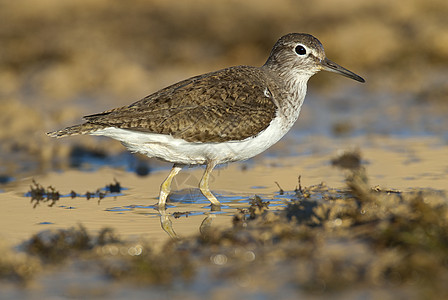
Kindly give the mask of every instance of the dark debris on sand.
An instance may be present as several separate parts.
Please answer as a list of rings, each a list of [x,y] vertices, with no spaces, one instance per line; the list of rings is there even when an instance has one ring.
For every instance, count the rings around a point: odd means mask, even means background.
[[[331,160],[332,165],[338,167],[342,169],[355,170],[360,168],[361,166],[361,155],[359,150],[356,150],[352,151],[347,151],[339,155]]]
[[[364,167],[360,167],[347,175],[347,188],[343,190],[332,189],[323,184],[307,187],[300,186],[296,191],[296,198],[282,211],[272,211],[268,209],[269,203],[256,196],[248,209],[236,211],[231,228],[210,228],[193,237],[181,238],[167,242],[160,251],[155,251],[151,245],[142,242],[139,246],[125,241],[119,241],[124,250],[114,250],[118,241],[111,232],[105,230],[106,238],[92,237],[83,228],[64,230],[54,233],[40,233],[28,241],[26,249],[30,255],[40,257],[43,265],[52,261],[57,262],[83,254],[96,262],[100,271],[117,280],[154,284],[170,285],[180,281],[187,285],[198,279],[198,274],[206,274],[207,281],[203,285],[242,279],[249,280],[261,289],[266,286],[275,286],[278,290],[289,289],[310,293],[348,293],[355,290],[365,293],[393,290],[396,295],[417,295],[422,298],[448,297],[448,208],[447,197],[443,192],[424,190],[414,192],[384,191],[377,187],[370,187]]]
[[[60,199],[60,194],[56,189],[51,186],[44,188],[42,185],[38,184],[33,178],[32,185],[30,186],[30,190],[26,195],[30,197],[31,197],[31,203],[33,203],[33,207],[35,208],[40,202],[51,202],[47,205],[51,207]]]
[[[80,225],[77,227],[73,227],[68,229],[50,230],[46,230],[38,233],[32,236],[31,239],[24,243],[22,246],[28,254],[39,257],[44,263],[59,263],[70,257],[76,256],[80,253],[90,251],[98,246],[103,246],[107,244],[112,244],[121,243],[120,239],[116,235],[113,230],[109,228],[105,228],[100,231],[97,236],[93,236],[87,232],[84,226]]]
[[[84,195],[78,193],[73,190],[69,193],[65,195],[62,194],[53,187],[51,186],[45,188],[40,184],[33,179],[32,184],[29,191],[25,194],[26,197],[30,197],[34,209],[41,203],[45,203],[49,202],[48,206],[53,207],[57,201],[59,201],[61,197],[69,197],[73,199],[77,197],[84,197],[88,200],[95,198],[98,198],[98,203],[104,198],[108,195],[112,194],[115,195],[120,194],[122,190],[120,183],[115,179],[114,180],[115,182],[106,186],[105,188],[99,188],[94,192],[87,191]]]

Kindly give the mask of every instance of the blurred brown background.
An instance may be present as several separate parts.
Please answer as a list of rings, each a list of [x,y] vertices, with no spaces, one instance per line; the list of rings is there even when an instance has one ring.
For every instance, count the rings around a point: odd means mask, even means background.
[[[0,173],[18,171],[16,165],[9,165],[10,161],[27,160],[39,166],[46,165],[55,158],[67,156],[73,143],[92,143],[93,139],[52,140],[43,133],[79,122],[80,116],[133,102],[165,86],[187,77],[233,65],[263,65],[272,46],[281,35],[291,32],[305,32],[313,34],[321,40],[329,58],[366,78],[363,93],[412,95],[412,100],[434,107],[434,113],[446,114],[448,99],[448,0],[374,1],[329,0],[307,1],[293,1],[289,0],[267,1],[254,0],[244,1],[206,1],[202,0],[186,1],[52,0],[0,0]],[[333,79],[334,75],[325,74],[314,77],[310,83],[314,93],[330,93],[352,83],[348,80]],[[123,151],[120,145],[103,140],[101,144],[96,141],[94,147],[107,147],[108,151]],[[398,105],[410,106],[413,102],[404,102]],[[400,102],[399,97],[390,102]]]

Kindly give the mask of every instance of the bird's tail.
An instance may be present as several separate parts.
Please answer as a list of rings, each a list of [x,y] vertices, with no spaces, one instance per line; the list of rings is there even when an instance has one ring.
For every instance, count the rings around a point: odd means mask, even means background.
[[[101,125],[93,124],[87,122],[87,123],[71,126],[64,129],[51,132],[48,132],[47,135],[51,137],[58,138],[63,138],[61,137],[76,135],[89,134],[105,127]]]

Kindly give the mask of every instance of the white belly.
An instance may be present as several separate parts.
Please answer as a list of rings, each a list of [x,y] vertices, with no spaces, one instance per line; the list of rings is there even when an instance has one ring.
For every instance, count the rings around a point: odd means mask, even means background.
[[[267,128],[256,136],[240,141],[233,141],[221,143],[205,143],[189,142],[167,135],[148,133],[110,127],[91,133],[93,135],[100,135],[110,137],[120,141],[132,152],[137,152],[152,157],[175,163],[189,165],[200,164],[204,164],[210,161],[216,161],[218,164],[248,159],[264,151],[282,138],[290,128],[294,122],[284,122],[277,116]]]

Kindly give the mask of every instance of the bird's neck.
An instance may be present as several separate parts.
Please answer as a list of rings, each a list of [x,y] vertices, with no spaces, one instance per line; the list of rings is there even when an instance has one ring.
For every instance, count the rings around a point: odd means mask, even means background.
[[[307,91],[307,83],[309,79],[313,74],[309,73],[304,73],[290,69],[285,68],[283,69],[272,68],[272,65],[266,64],[261,68],[274,75],[272,78],[276,78],[277,84],[281,93],[278,97],[279,105],[279,113],[286,119],[288,123],[294,123],[297,119]]]
[[[285,85],[285,93],[282,99],[283,104],[280,108],[280,112],[287,121],[287,126],[292,127],[296,120],[298,119],[302,105],[303,104],[307,89],[308,76],[296,76],[291,76],[284,81]]]

